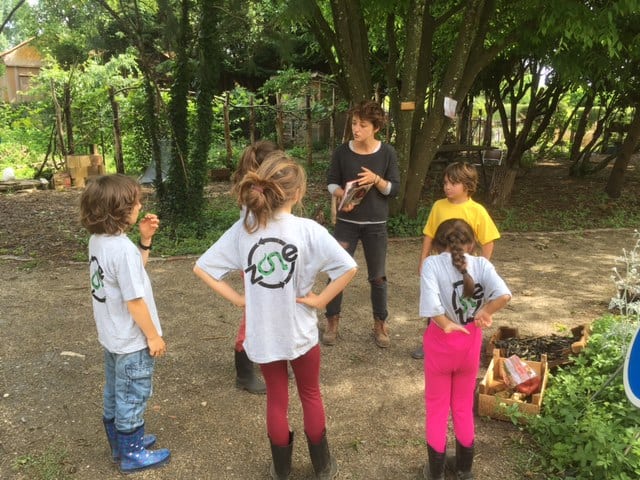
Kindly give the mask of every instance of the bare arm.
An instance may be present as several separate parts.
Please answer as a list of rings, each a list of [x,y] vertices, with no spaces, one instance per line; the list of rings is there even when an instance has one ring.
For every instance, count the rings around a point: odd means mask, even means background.
[[[512,297],[509,295],[504,295],[490,301],[481,307],[474,317],[476,326],[481,328],[490,327],[492,324],[492,315],[499,310],[505,307]]]
[[[332,281],[318,294],[311,292],[304,297],[297,298],[295,302],[304,304],[317,309],[323,308],[337,295],[343,290],[356,274],[358,268],[354,267],[339,277]]]
[[[240,307],[245,307],[245,299],[244,295],[238,292],[226,282],[222,280],[217,280],[212,277],[196,265],[193,270],[196,276],[198,276],[207,285],[218,294],[229,301],[234,305]]]
[[[494,245],[495,245],[493,241],[491,241],[481,246],[482,254],[482,256],[488,260],[490,260],[491,257],[494,249]]]
[[[136,324],[140,327],[146,338],[150,354],[152,357],[161,356],[166,352],[166,345],[163,339],[159,334],[153,322],[147,305],[143,298],[138,298],[127,302],[127,306],[128,310]]]
[[[425,259],[430,254],[432,246],[432,238],[426,235],[424,235],[423,244],[421,252],[420,260],[419,261],[418,273],[421,274],[422,265]]]
[[[141,245],[150,248],[143,248],[139,247],[139,250],[142,256],[143,265],[146,265],[149,255],[153,237],[159,227],[159,220],[156,214],[149,213],[139,222],[140,240]]]
[[[451,320],[444,314],[432,317],[431,316],[431,320],[435,322],[446,334],[451,333],[457,331],[468,334],[471,334],[465,327]]]

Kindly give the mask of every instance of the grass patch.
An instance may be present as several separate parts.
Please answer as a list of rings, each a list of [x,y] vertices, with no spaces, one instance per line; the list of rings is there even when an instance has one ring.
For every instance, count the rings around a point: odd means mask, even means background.
[[[19,471],[28,476],[28,478],[35,480],[64,480],[71,479],[74,468],[69,462],[67,449],[51,446],[45,452],[38,454],[28,454],[17,457],[14,461],[12,467],[14,471]]]

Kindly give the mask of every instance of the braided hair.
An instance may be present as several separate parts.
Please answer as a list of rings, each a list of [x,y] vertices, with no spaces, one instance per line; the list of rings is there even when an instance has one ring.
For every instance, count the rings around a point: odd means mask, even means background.
[[[472,297],[475,287],[475,281],[469,273],[468,274],[465,253],[469,250],[469,246],[475,246],[475,237],[472,229],[467,222],[461,219],[450,219],[442,222],[437,229],[433,243],[434,246],[439,252],[450,251],[453,265],[463,276],[463,297]]]

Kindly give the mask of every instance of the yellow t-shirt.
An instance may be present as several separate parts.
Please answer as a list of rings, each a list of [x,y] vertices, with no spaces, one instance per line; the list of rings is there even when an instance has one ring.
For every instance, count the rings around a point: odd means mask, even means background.
[[[443,221],[456,218],[465,220],[472,228],[480,244],[484,245],[501,237],[495,224],[484,207],[480,204],[471,199],[459,204],[454,204],[445,198],[436,201],[433,205],[426,224],[423,230],[423,234],[433,239],[438,227]]]

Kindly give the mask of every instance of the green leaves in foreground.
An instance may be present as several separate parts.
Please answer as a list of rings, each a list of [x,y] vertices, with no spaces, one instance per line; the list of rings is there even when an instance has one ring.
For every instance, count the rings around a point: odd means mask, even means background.
[[[627,347],[638,324],[628,318],[608,315],[592,323],[593,332],[585,349],[570,366],[560,369],[552,375],[544,398],[542,415],[532,419],[528,427],[539,448],[540,461],[548,479],[640,479],[640,411],[627,400],[623,385],[622,369]]]

